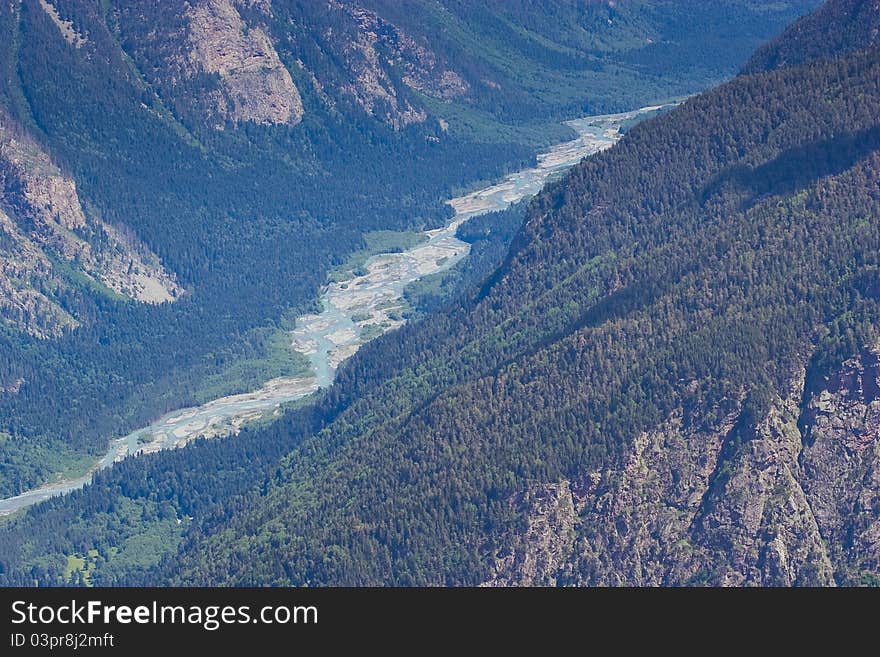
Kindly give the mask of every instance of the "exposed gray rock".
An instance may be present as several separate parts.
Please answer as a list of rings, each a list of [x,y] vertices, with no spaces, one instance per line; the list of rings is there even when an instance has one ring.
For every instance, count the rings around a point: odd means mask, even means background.
[[[864,572],[880,573],[880,348],[874,347],[847,361],[841,370],[827,381],[823,389],[809,399],[801,422],[805,435],[805,446],[800,460],[803,472],[803,482],[820,529],[831,550],[841,581],[847,583],[861,583]]]
[[[552,586],[557,584],[557,577],[561,567],[570,559],[575,539],[574,527],[576,515],[569,481],[533,487],[515,498],[512,503],[516,508],[525,510],[525,530],[517,549],[508,551],[497,556],[495,577],[486,584],[490,586],[500,586],[516,584],[530,586]]]
[[[47,154],[4,113],[0,112],[0,317],[35,337],[53,337],[77,326],[77,321],[51,299],[53,293],[68,284],[53,262],[53,258],[63,261],[117,293],[139,301],[157,303],[175,300],[182,292],[173,275],[166,271],[157,257],[130,232],[86,216],[74,181],[63,174]]]
[[[377,48],[380,38],[376,30],[379,24],[375,14],[355,8],[353,12],[360,28],[355,39],[343,46],[343,54],[352,78],[351,82],[342,86],[340,90],[353,98],[366,112],[398,129],[410,124],[424,122],[427,118],[427,114],[424,110],[413,107],[407,99],[400,97],[396,88],[381,62]]]
[[[797,424],[803,392],[804,373],[802,369],[794,379],[786,395],[773,401],[765,417],[754,426],[740,426],[730,438],[740,444],[719,460],[715,481],[694,523],[693,538],[702,548],[704,558],[698,559],[704,571],[714,570],[713,582],[728,585],[829,585],[834,583],[832,566],[808,500],[801,486],[802,476],[798,460],[803,444]]]
[[[39,338],[56,337],[65,331],[76,327],[78,322],[37,288],[59,284],[53,275],[52,264],[43,251],[23,234],[8,215],[0,208],[0,317],[20,330]]]
[[[668,563],[688,561],[691,550],[689,528],[706,492],[725,436],[733,426],[734,418],[726,418],[720,426],[710,429],[683,425],[681,414],[677,414],[656,430],[637,436],[633,449],[622,468],[590,473],[574,482],[564,481],[554,486],[564,486],[571,497],[574,517],[566,526],[577,536],[570,544],[566,561],[556,560],[557,573],[542,573],[546,582],[591,585],[660,585],[669,581]],[[496,573],[490,583],[497,585],[524,583],[536,577],[527,555],[535,550],[534,544],[542,545],[553,544],[552,539],[540,535],[541,529],[549,531],[563,524],[543,519],[548,507],[533,501],[544,499],[535,492],[552,486],[533,488],[513,500],[514,507],[526,514],[529,531],[512,539],[513,554],[495,562]],[[562,492],[555,496],[564,500]]]
[[[297,124],[303,116],[303,107],[299,92],[268,36],[260,27],[246,25],[230,0],[204,0],[194,4],[187,13],[189,21],[188,39],[191,47],[188,53],[190,66],[184,68],[192,73],[202,72],[219,75],[221,90],[212,93],[214,110],[218,116],[234,122],[247,121],[264,124]]]
[[[39,3],[44,12],[48,15],[66,41],[77,49],[88,43],[88,38],[84,35],[77,31],[72,21],[64,19],[60,14],[56,6],[47,0],[39,0]]]
[[[362,8],[352,7],[351,12],[358,24],[362,33],[373,47],[379,42],[387,52],[391,52],[393,58],[391,63],[403,70],[402,81],[408,86],[429,96],[448,100],[465,95],[469,89],[469,85],[457,72],[442,65],[434,52],[424,45],[420,44],[393,24],[383,19],[374,12]]]
[[[760,418],[750,420],[739,401],[735,412],[713,424],[679,410],[659,428],[637,436],[622,467],[586,474],[578,480],[533,485],[510,501],[524,521],[507,539],[510,550],[494,555],[493,574],[487,584],[675,585],[696,584],[783,586],[877,583],[880,561],[880,347],[869,349],[849,361],[818,390],[805,392],[803,368],[793,376],[788,390],[772,399]]]
[[[366,113],[398,130],[427,120],[428,113],[416,93],[447,101],[464,96],[471,90],[466,80],[435,52],[424,37],[414,38],[389,20],[354,3],[328,0],[320,11],[295,12],[281,32],[278,27],[279,16],[269,0],[194,0],[188,3],[166,3],[159,12],[144,10],[137,2],[115,8],[123,44],[142,77],[154,86],[173,115],[196,134],[202,126],[225,129],[249,122],[270,125],[297,125],[305,112],[301,91],[331,109],[346,104],[356,105]]]

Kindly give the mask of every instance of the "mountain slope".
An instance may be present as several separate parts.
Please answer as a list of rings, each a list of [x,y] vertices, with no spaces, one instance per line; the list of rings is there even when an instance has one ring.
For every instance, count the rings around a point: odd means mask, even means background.
[[[817,11],[802,18],[789,27],[781,37],[759,49],[744,69],[748,73],[786,66],[797,66],[817,59],[843,55],[853,51],[868,48],[877,43],[880,38],[880,4],[875,0],[848,0],[827,3]]]
[[[17,324],[0,326],[0,488],[10,493],[90,463],[108,439],[205,394],[205,381],[221,381],[229,393],[262,381],[263,370],[237,375],[240,362],[264,359],[287,314],[307,309],[331,266],[362,245],[365,230],[422,228],[444,219],[443,195],[528,161],[536,144],[562,137],[564,129],[542,127],[546,118],[642,104],[649,98],[696,90],[737,68],[753,45],[812,2],[671,2],[585,3],[453,2],[330,2],[200,0],[192,3],[28,1],[0,6],[0,21],[13,37],[0,46],[1,95],[10,115],[74,186],[86,218],[129,228],[185,291],[174,304],[129,304],[67,270],[61,306],[79,325],[50,340],[27,335]],[[551,189],[537,201],[509,259],[478,295],[363,349],[320,403],[293,411],[275,425],[114,466],[81,492],[36,507],[0,530],[0,582],[67,582],[67,556],[98,553],[92,583],[171,581],[174,569],[146,572],[187,538],[181,558],[188,581],[483,582],[501,570],[499,549],[516,545],[510,519],[527,517],[510,502],[533,485],[558,484],[623,460],[630,441],[680,402],[664,369],[679,353],[670,347],[657,358],[634,338],[666,315],[661,302],[680,269],[657,270],[677,250],[706,249],[712,234],[640,252],[632,244],[645,211],[655,223],[637,234],[665,244],[664,221],[686,235],[707,215],[728,217],[739,201],[809,185],[818,176],[848,171],[874,137],[864,104],[842,109],[839,98],[810,105],[797,93],[801,80],[789,78],[779,98],[768,95],[768,77],[716,101],[739,110],[689,105],[654,134],[633,130],[626,148],[581,168],[587,183]],[[709,118],[736,125],[746,155],[722,133],[697,131],[680,151],[675,143]],[[492,264],[521,217],[511,212],[504,229],[489,228]],[[829,137],[849,121],[861,132],[838,141],[798,142],[800,132]],[[575,359],[594,328],[607,346]],[[752,123],[741,96],[771,105]],[[641,377],[658,385],[644,410]],[[791,101],[804,112],[789,117],[772,103]],[[696,211],[691,186],[698,187],[708,209]],[[202,548],[219,560],[210,567],[200,564]],[[765,125],[774,125],[778,136],[764,145]],[[265,563],[255,564],[248,545],[258,546]],[[648,312],[622,327],[623,317]],[[571,407],[556,415],[559,398]]]
[[[0,190],[4,238],[3,277],[4,293],[0,300],[5,306],[4,317],[37,337],[59,336],[64,330],[76,327],[77,321],[54,300],[49,299],[67,286],[51,258],[57,258],[80,269],[96,283],[102,284],[111,291],[142,302],[157,303],[172,301],[183,292],[155,256],[132,235],[86,215],[73,180],[63,174],[47,154],[7,115],[0,110]]]
[[[195,532],[158,579],[175,583],[266,584],[835,584],[876,583],[880,566],[876,476],[880,444],[876,359],[880,342],[877,276],[880,241],[880,52],[871,48],[840,58],[739,78],[631,131],[617,147],[586,161],[537,198],[505,264],[471,303],[370,345],[342,371],[331,404],[342,410],[325,429],[296,448],[256,491]]]
[[[541,12],[527,4],[413,1],[404,12],[398,3],[215,0],[165,4],[140,0],[17,0],[0,5],[0,101],[3,245],[0,287],[0,425],[1,492],[14,493],[66,473],[85,470],[114,438],[168,411],[218,393],[207,381],[221,381],[219,394],[240,392],[262,383],[267,370],[275,376],[299,372],[294,358],[275,359],[269,346],[287,318],[310,308],[332,267],[363,246],[365,233],[374,230],[409,231],[440,223],[449,211],[441,200],[460,188],[531,161],[537,146],[564,137],[567,129],[548,120],[587,111],[629,107],[638,100],[690,93],[734,71],[751,46],[815,3],[805,0],[768,4],[731,0],[700,12],[708,27],[700,29],[677,18],[682,3],[630,3],[616,10],[601,3],[555,2]],[[647,67],[646,38],[676,53],[663,72]],[[729,47],[707,67],[701,53],[727,34]],[[555,12],[559,20],[544,20],[543,11]]]

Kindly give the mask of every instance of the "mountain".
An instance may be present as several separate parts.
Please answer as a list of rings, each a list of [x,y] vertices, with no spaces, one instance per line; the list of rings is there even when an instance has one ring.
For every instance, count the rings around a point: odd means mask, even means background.
[[[744,69],[745,73],[763,71],[786,66],[796,66],[817,59],[839,56],[876,45],[880,36],[880,4],[875,0],[849,0],[845,2],[827,3],[815,12],[800,19],[786,29],[782,37],[761,47]]]
[[[259,386],[270,377],[303,372],[304,362],[275,348],[288,319],[312,307],[329,270],[366,245],[365,234],[378,230],[406,232],[441,223],[449,212],[442,199],[478,180],[491,178],[533,160],[536,149],[569,134],[558,119],[692,93],[735,71],[753,46],[816,3],[807,0],[767,3],[732,0],[692,9],[695,21],[681,19],[683,2],[580,3],[561,0],[544,4],[415,0],[405,4],[384,1],[200,0],[182,4],[136,0],[15,0],[0,7],[0,128],[0,462],[0,493],[13,494],[65,473],[85,472],[109,441],[175,408]]]
[[[854,44],[846,55],[744,75],[630,131],[616,148],[586,161],[523,209],[484,218],[460,231],[484,260],[464,262],[454,297],[428,303],[430,315],[367,345],[344,366],[326,396],[241,435],[116,464],[84,489],[2,522],[0,583],[442,584],[873,583],[877,578],[874,396],[877,242],[878,54]],[[240,2],[149,3],[27,2],[9,5],[17,36],[4,51],[4,102],[12,121],[79,201],[90,251],[101,264],[104,225],[131,239],[108,250],[137,253],[152,276],[176,290],[173,303],[123,302],[98,264],[59,257],[38,230],[26,235],[64,275],[63,287],[37,290],[76,321],[43,338],[10,323],[0,351],[3,480],[6,491],[21,490],[106,447],[106,439],[206,393],[205,380],[237,386],[264,372],[230,375],[243,360],[259,360],[290,312],[309,308],[330,267],[363,244],[367,230],[423,228],[443,220],[442,195],[531,159],[535,146],[563,136],[537,127],[548,118],[618,108],[695,89],[739,67],[760,37],[810,3],[596,3],[444,2],[375,2],[348,3]],[[3,209],[17,226],[29,226],[11,204]]]
[[[133,234],[86,215],[74,181],[63,173],[49,155],[4,113],[0,114],[0,193],[16,221],[0,208],[0,216],[3,226],[4,250],[2,264],[4,293],[0,299],[5,319],[25,332],[41,338],[57,337],[66,330],[75,328],[78,322],[62,306],[58,298],[68,285],[58,270],[73,266],[79,268],[92,285],[102,285],[113,293],[143,302],[158,303],[174,300],[183,292],[172,275],[164,269],[158,259]]]
[[[155,578],[177,584],[355,584],[800,585],[877,584],[880,573],[878,494],[880,483],[878,247],[880,243],[880,50],[854,46],[849,53],[740,77],[632,130],[615,148],[588,159],[536,198],[505,262],[470,301],[368,346],[343,371],[324,412],[333,420],[294,449],[260,486],[195,531]]]

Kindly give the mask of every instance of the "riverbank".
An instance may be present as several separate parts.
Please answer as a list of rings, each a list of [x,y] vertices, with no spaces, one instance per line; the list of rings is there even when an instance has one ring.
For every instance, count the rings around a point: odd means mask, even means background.
[[[419,279],[451,268],[469,253],[470,245],[456,238],[457,227],[476,215],[503,209],[538,192],[552,177],[560,175],[583,158],[610,147],[619,140],[621,127],[642,115],[653,114],[659,107],[646,107],[632,112],[580,118],[565,123],[579,135],[576,139],[559,144],[538,156],[537,166],[512,173],[499,182],[447,201],[456,213],[446,226],[424,232],[411,248],[395,253],[385,253],[369,257],[349,278],[329,283],[321,297],[322,312],[299,317],[290,333],[291,348],[308,358],[311,371],[303,376],[272,379],[252,392],[218,398],[196,407],[182,409],[168,413],[149,425],[111,442],[108,452],[84,475],[50,484],[0,501],[0,516],[10,514],[55,496],[78,489],[90,482],[94,472],[124,458],[180,447],[201,436],[210,437],[228,436],[238,432],[244,424],[269,417],[287,403],[299,400],[331,384],[339,365],[354,354],[364,343],[405,323],[403,294],[406,286]]]

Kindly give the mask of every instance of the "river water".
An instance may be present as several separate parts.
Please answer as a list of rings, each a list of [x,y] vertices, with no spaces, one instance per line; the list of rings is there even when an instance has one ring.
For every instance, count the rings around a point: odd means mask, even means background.
[[[16,496],[0,500],[0,516],[10,514],[45,500],[80,488],[91,481],[94,472],[126,457],[179,447],[200,436],[212,437],[236,433],[243,424],[280,411],[281,405],[300,399],[331,384],[339,364],[353,354],[367,341],[402,324],[403,294],[405,286],[425,276],[449,269],[468,254],[470,245],[454,237],[458,227],[473,216],[506,208],[513,203],[537,193],[551,177],[571,167],[583,158],[612,146],[621,137],[620,128],[623,123],[661,107],[648,107],[626,113],[587,117],[566,122],[578,135],[576,139],[559,144],[539,156],[537,166],[510,174],[500,182],[448,201],[455,213],[448,225],[424,233],[425,241],[404,252],[374,256],[365,264],[363,273],[346,281],[330,284],[321,295],[321,313],[299,317],[291,334],[292,348],[308,356],[312,372],[306,376],[272,379],[256,391],[219,398],[197,407],[186,408],[168,413],[149,425],[111,442],[108,452],[85,475],[48,484]]]

